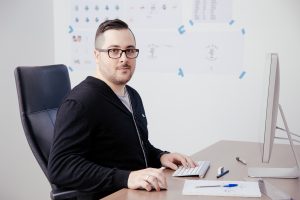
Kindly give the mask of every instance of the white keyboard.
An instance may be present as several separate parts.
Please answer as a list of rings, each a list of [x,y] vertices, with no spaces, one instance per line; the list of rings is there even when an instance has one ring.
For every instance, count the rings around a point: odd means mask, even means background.
[[[194,168],[188,168],[181,166],[174,172],[172,176],[180,177],[189,176],[195,176],[204,177],[206,173],[210,166],[210,161],[198,161],[198,166],[197,166]]]

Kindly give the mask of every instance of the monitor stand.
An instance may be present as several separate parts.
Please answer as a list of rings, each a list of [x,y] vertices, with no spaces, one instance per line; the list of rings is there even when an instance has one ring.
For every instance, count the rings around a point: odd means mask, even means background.
[[[279,108],[281,116],[283,120],[285,128],[292,151],[297,164],[298,165],[292,168],[248,168],[248,176],[250,177],[254,177],[277,178],[296,178],[300,177],[300,167],[299,163],[294,147],[291,134],[288,127],[281,105],[279,103]]]
[[[258,178],[256,177],[265,178],[298,178],[300,174],[299,175],[299,171],[298,167],[293,167],[295,168],[248,168],[248,175],[249,177]]]

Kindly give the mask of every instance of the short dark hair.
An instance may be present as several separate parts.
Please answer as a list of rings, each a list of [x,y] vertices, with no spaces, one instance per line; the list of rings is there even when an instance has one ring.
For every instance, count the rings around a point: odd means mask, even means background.
[[[107,20],[100,24],[96,32],[95,39],[95,45],[96,47],[96,42],[99,35],[103,34],[105,31],[113,29],[113,30],[117,30],[128,29],[132,32],[131,30],[125,22],[119,19],[115,19],[113,20]],[[132,34],[134,35],[133,32]]]

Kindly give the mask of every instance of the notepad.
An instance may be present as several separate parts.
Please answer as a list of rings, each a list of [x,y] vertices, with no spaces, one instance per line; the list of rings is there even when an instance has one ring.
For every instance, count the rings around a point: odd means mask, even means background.
[[[228,196],[247,197],[261,197],[261,193],[259,187],[258,182],[246,181],[226,181],[204,180],[185,180],[184,188],[183,189],[182,194],[185,195],[198,195],[219,196]],[[200,186],[223,185],[227,185],[229,184],[238,184],[238,186],[234,187],[198,187]]]

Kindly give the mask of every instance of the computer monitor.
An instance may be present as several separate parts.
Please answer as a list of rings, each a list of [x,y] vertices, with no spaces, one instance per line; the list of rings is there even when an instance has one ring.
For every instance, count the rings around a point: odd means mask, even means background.
[[[264,135],[263,152],[262,160],[264,163],[268,163],[270,159],[274,140],[275,136],[277,121],[278,112],[279,98],[280,83],[278,55],[276,54],[267,54],[266,62],[266,66],[269,71],[269,80],[268,89],[267,106],[266,110],[265,127]]]
[[[248,175],[251,177],[261,177],[284,178],[296,178],[300,176],[299,170],[300,166],[295,151],[292,138],[282,109],[279,103],[280,79],[279,61],[278,54],[274,53],[268,53],[266,60],[266,66],[269,71],[268,90],[267,104],[266,111],[265,125],[264,138],[262,160],[263,163],[268,163],[271,157],[272,150],[276,133],[278,110],[279,110],[284,123],[286,133],[292,149],[293,155],[296,161],[297,166],[290,168],[248,168]]]

